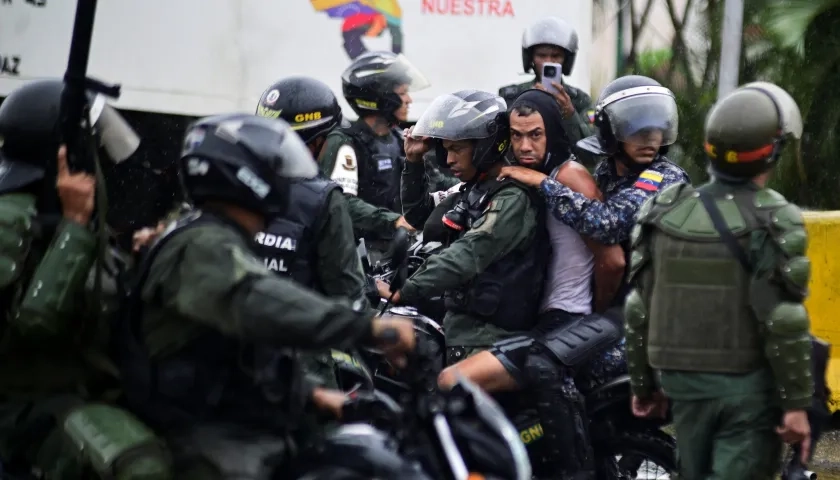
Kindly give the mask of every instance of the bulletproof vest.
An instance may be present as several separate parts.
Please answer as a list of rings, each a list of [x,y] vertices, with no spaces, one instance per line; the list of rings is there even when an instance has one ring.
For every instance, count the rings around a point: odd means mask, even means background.
[[[395,129],[391,129],[391,135],[381,137],[375,136],[364,122],[358,120],[342,132],[352,138],[358,156],[357,160],[359,165],[359,181],[358,196],[369,204],[398,212],[402,211],[400,199],[400,178],[405,159],[401,134]]]
[[[652,220],[654,229],[648,245],[655,277],[649,305],[649,338],[648,349],[651,366],[660,369],[732,373],[748,373],[765,365],[758,323],[750,304],[750,277],[722,240],[696,194],[683,194],[672,207]],[[762,227],[754,205],[755,190],[734,188],[727,195],[716,195],[716,203],[733,234],[745,252],[749,252],[750,239],[754,231]]]
[[[178,351],[165,357],[152,359],[146,346],[142,323],[143,313],[142,288],[147,279],[156,256],[171,239],[190,229],[211,223],[241,230],[238,226],[220,216],[196,210],[182,217],[169,227],[148,251],[131,278],[122,315],[118,316],[113,327],[113,353],[119,367],[126,400],[132,410],[154,429],[167,431],[194,425],[206,419],[239,423],[257,422],[264,425],[287,429],[295,415],[290,413],[296,408],[291,395],[301,378],[294,353],[273,348],[251,345],[212,329],[205,328]]]
[[[295,181],[290,187],[290,201],[287,214],[272,221],[264,231],[257,234],[255,248],[259,256],[263,258],[265,265],[268,269],[293,279],[302,285],[322,292],[321,286],[317,284],[315,251],[316,241],[314,229],[317,221],[324,213],[330,192],[340,186],[334,182],[321,178]]]
[[[446,292],[444,299],[447,311],[464,313],[509,331],[528,330],[535,324],[545,278],[546,259],[550,253],[550,245],[545,227],[543,203],[528,188],[508,179],[500,181],[491,180],[475,185],[459,194],[464,201],[469,215],[468,225],[456,238],[462,236],[472,227],[472,223],[482,215],[496,193],[504,188],[520,188],[526,191],[534,204],[539,205],[535,235],[531,244],[511,252],[491,265],[470,282],[459,289]],[[432,222],[442,222],[442,218],[431,217],[427,222],[427,227]]]

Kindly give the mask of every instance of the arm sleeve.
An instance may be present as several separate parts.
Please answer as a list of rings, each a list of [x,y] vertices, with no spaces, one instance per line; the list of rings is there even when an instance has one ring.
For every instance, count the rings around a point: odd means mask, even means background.
[[[387,232],[393,232],[396,227],[395,223],[400,218],[400,214],[396,213],[384,208],[376,207],[353,195],[345,195],[347,202],[347,207],[355,233],[368,232],[376,233]]]
[[[612,196],[605,202],[587,198],[583,195],[575,192],[564,185],[547,177],[540,185],[540,191],[545,198],[549,209],[558,220],[573,228],[580,234],[606,245],[613,245],[621,243],[628,239],[635,222],[635,217],[642,203],[657,192],[631,185]],[[658,187],[660,189],[675,183],[682,183],[684,178],[671,171],[659,172],[663,177]]]
[[[353,301],[364,298],[365,281],[360,260],[356,248],[352,225],[345,199],[337,189],[329,194],[326,214],[321,217],[315,228],[315,237],[317,241],[317,275],[326,295],[333,298],[345,298]]]
[[[532,238],[536,224],[536,211],[526,193],[518,188],[506,188],[498,193],[468,232],[440,253],[430,257],[422,267],[407,281],[400,294],[402,301],[410,302],[462,286],[482,272],[490,265]]]
[[[647,351],[649,330],[649,310],[654,278],[650,263],[651,255],[650,242],[652,233],[651,228],[643,223],[644,219],[640,217],[640,223],[635,225],[631,237],[631,245],[632,251],[628,281],[632,288],[625,301],[624,309],[626,346],[628,370],[631,380],[631,389],[634,395],[640,398],[649,397],[657,388],[653,370],[650,365]],[[649,203],[653,202],[652,198]]]
[[[317,349],[330,347],[340,349],[347,348],[370,336],[372,315],[359,308],[351,308],[347,302],[332,301],[289,280],[273,274],[239,242],[223,237],[206,234],[196,236],[190,246],[182,251],[176,273],[168,278],[165,291],[169,292],[165,305],[179,315],[218,330],[225,334],[284,347]]]
[[[401,200],[405,217],[409,224],[418,228],[422,227],[434,208],[433,198],[430,196],[429,183],[429,179],[425,174],[425,168],[424,163],[419,163],[405,162],[401,176]]]
[[[575,109],[575,113],[569,117],[563,120],[563,126],[572,145],[575,145],[578,141],[591,135],[590,123],[588,119],[587,110],[591,109],[591,97],[583,91],[578,90],[573,102]]]
[[[750,288],[750,302],[763,332],[764,352],[775,377],[783,408],[787,410],[808,408],[811,404],[814,385],[811,369],[811,354],[810,323],[808,313],[803,303],[807,295],[807,287],[810,276],[810,263],[806,255],[807,235],[801,213],[797,207],[789,204],[773,213],[771,229],[754,232],[751,241],[751,262],[755,269]]]

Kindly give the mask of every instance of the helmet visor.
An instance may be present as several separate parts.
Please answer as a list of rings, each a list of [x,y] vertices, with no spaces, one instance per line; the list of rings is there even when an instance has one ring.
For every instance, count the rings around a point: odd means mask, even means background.
[[[138,149],[140,142],[140,138],[120,114],[106,102],[106,98],[98,93],[94,98],[89,109],[90,121],[98,133],[101,146],[115,163],[119,163],[130,157]]]
[[[497,114],[506,112],[506,104],[499,96],[491,100],[477,101],[466,101],[452,94],[446,94],[436,98],[418,120],[412,131],[412,137],[429,137],[437,139],[454,141],[487,138],[493,133],[489,127],[490,122],[495,121]]]
[[[650,146],[656,148],[673,144],[677,140],[678,128],[678,112],[676,102],[671,95],[656,93],[645,93],[638,95],[627,97],[606,105],[604,109],[609,119],[613,134],[619,142],[642,146]]]
[[[411,93],[431,86],[428,80],[404,55],[400,54],[395,56],[383,56],[370,64],[355,68],[348,68],[342,75],[343,81],[350,83],[368,82],[373,83],[387,90],[392,90],[402,85],[406,85]]]

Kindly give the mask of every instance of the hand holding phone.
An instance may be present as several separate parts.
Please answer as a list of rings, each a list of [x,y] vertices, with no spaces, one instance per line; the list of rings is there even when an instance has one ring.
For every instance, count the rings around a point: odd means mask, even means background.
[[[562,84],[562,65],[558,63],[545,62],[542,67],[541,78],[541,83],[546,90],[547,91],[556,94],[560,92],[552,85],[552,82],[559,84]]]

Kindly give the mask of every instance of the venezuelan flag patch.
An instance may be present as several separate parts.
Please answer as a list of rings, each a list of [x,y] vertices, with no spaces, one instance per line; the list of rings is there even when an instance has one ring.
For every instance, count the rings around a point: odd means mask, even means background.
[[[590,109],[586,112],[588,120],[590,124],[594,124],[595,120],[595,113],[594,109]]]
[[[642,173],[641,173],[634,185],[636,187],[648,191],[657,191],[664,176],[652,170],[646,170]]]

